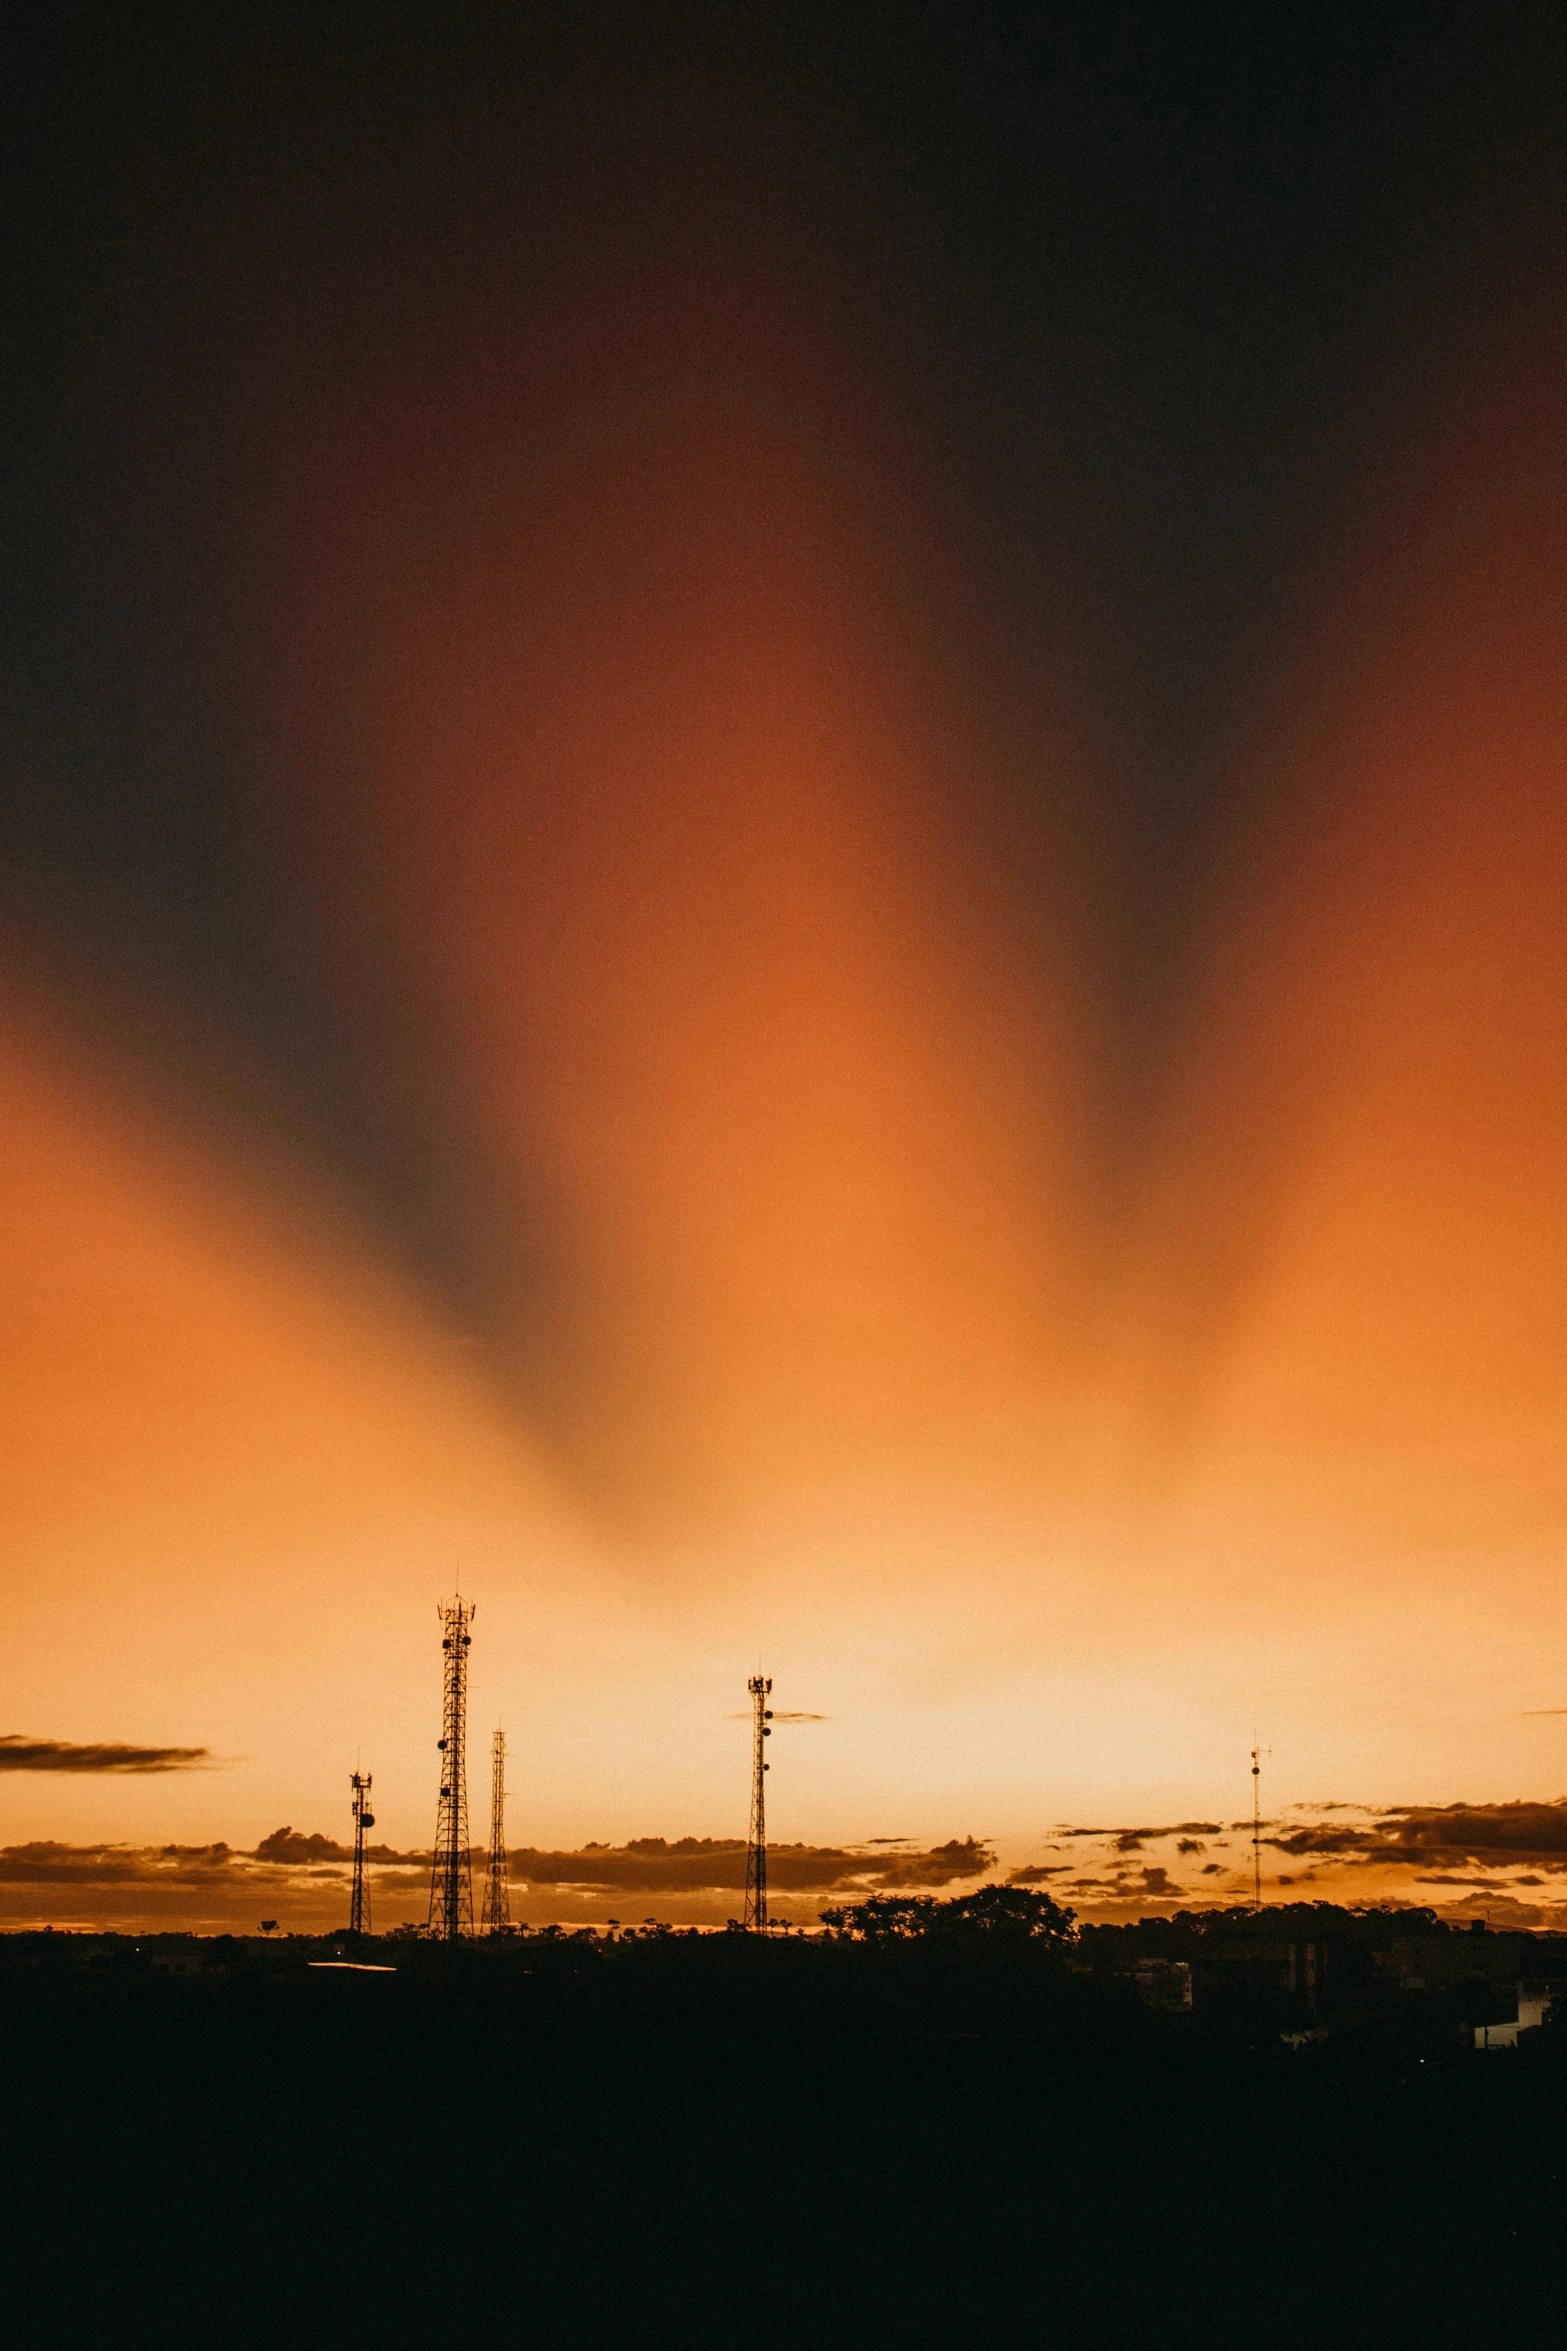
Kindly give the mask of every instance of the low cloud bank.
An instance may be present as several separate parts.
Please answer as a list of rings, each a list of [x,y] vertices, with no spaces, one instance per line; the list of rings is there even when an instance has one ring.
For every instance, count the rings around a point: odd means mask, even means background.
[[[1437,1892],[1457,1912],[1482,1909],[1497,1923],[1560,1925],[1567,1887],[1567,1799],[1519,1801],[1378,1807],[1336,1801],[1297,1806],[1291,1819],[1262,1822],[1263,1899],[1376,1900],[1428,1906]],[[1013,1884],[1044,1883],[1087,1917],[1111,1918],[1250,1899],[1252,1885],[1251,1820],[1122,1826],[1056,1825],[1045,1841],[1045,1851],[1065,1856],[1079,1849],[1081,1862],[1046,1861],[1011,1873]],[[1166,1857],[1155,1860],[1148,1848],[1163,1845]]]
[[[352,1847],[318,1833],[302,1834],[285,1825],[261,1840],[253,1854],[240,1857],[287,1868],[318,1868],[332,1864],[347,1864],[352,1858]],[[429,1848],[403,1852],[382,1843],[365,1846],[367,1862],[376,1865],[413,1864],[429,1869],[433,1857]]]
[[[529,1885],[610,1890],[648,1894],[744,1890],[746,1845],[742,1839],[632,1839],[625,1846],[589,1845],[572,1853],[515,1848],[510,1856],[514,1873]],[[828,1848],[799,1844],[768,1845],[768,1888],[778,1893],[818,1893],[943,1887],[982,1876],[995,1865],[995,1853],[973,1836],[921,1852]]]
[[[137,1846],[109,1844],[73,1845],[47,1839],[0,1848],[0,1921],[9,1926],[38,1925],[112,1930],[136,1934],[166,1931],[255,1933],[265,1916],[302,1931],[324,1931],[341,1924],[346,1913],[346,1877],[341,1863],[279,1864],[219,1842],[206,1845]]]
[[[133,1933],[173,1930],[254,1933],[264,1915],[298,1931],[330,1931],[346,1919],[351,1847],[332,1837],[283,1825],[248,1850],[215,1844],[144,1846],[39,1841],[0,1849],[0,1923],[112,1928]],[[737,1912],[746,1874],[743,1840],[652,1837],[564,1852],[519,1848],[510,1852],[513,1916],[531,1923],[597,1923],[624,1909],[629,1895],[657,1903],[660,1915],[674,1923],[715,1925]],[[769,1888],[781,1913],[811,1924],[816,1903],[825,1895],[947,1888],[985,1876],[997,1859],[991,1848],[972,1836],[919,1852],[775,1844],[769,1849]],[[423,1919],[428,1901],[431,1852],[367,1846],[373,1909],[378,1927]],[[483,1867],[483,1851],[474,1849],[475,1876]]]
[[[1495,1923],[1559,1924],[1567,1910],[1567,1804],[1567,1799],[1374,1808],[1323,1802],[1263,1823],[1263,1898],[1444,1903],[1459,1913],[1483,1908]],[[46,1840],[0,1848],[0,1923],[255,1933],[263,1916],[303,1931],[328,1931],[346,1918],[351,1847],[337,1838],[284,1824],[246,1850],[226,1844],[76,1845]],[[1044,1851],[1006,1872],[1010,1884],[1042,1886],[1090,1920],[1249,1900],[1252,1880],[1251,1822],[1182,1821],[1160,1825],[1056,1826],[1043,1841]],[[672,1924],[719,1925],[739,1911],[746,1865],[743,1839],[650,1836],[565,1850],[518,1847],[510,1851],[513,1917],[532,1923],[592,1924],[651,1913]],[[923,1849],[878,1838],[847,1847],[776,1843],[769,1848],[769,1890],[779,1915],[810,1925],[823,1901],[903,1891],[950,1892],[996,1874],[997,1854],[986,1841],[972,1835]],[[428,1902],[431,1853],[377,1845],[367,1848],[375,1923],[423,1922]],[[476,1881],[485,1857],[474,1849]]]
[[[75,1846],[52,1841],[39,1841],[0,1849],[0,1887],[37,1886],[81,1886],[118,1889],[152,1884],[193,1886],[212,1884],[233,1875],[235,1864],[247,1860],[224,1844],[140,1848],[112,1845]]]
[[[249,1851],[219,1841],[205,1845],[70,1844],[45,1839],[0,1849],[0,1923],[105,1928],[134,1933],[172,1931],[254,1933],[265,1915],[301,1931],[329,1931],[346,1919],[349,1849],[318,1833],[304,1836],[285,1825]],[[428,1889],[429,1853],[401,1854],[385,1846],[369,1849],[373,1886],[388,1897],[383,1925],[422,1910]]]

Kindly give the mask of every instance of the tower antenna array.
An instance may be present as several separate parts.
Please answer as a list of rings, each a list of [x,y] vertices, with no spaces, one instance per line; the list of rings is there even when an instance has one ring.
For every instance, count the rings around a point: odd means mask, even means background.
[[[759,1674],[749,1679],[747,1687],[753,1702],[753,1763],[751,1809],[746,1869],[744,1928],[752,1933],[768,1932],[767,1862],[765,1819],[765,1775],[769,1767],[766,1761],[764,1743],[769,1736],[772,1711],[765,1703],[772,1690],[772,1680]]]
[[[366,1935],[372,1931],[370,1897],[365,1875],[365,1832],[374,1826],[374,1816],[369,1807],[372,1778],[370,1774],[362,1774],[356,1769],[351,1775],[352,1807],[354,1834],[351,1901],[349,1932]]]
[[[458,1598],[437,1606],[443,1630],[444,1689],[441,1781],[427,1933],[434,1939],[456,1941],[474,1930],[466,1780],[466,1724],[469,1629],[477,1607]]]
[[[1254,1784],[1253,1827],[1252,1837],[1254,1870],[1253,1909],[1258,1912],[1262,1907],[1261,1872],[1260,1767],[1263,1754],[1271,1755],[1271,1747],[1264,1751],[1258,1742],[1258,1735],[1254,1730],[1254,1743],[1251,1752],[1251,1772]]]
[[[483,1927],[490,1933],[506,1932],[510,1927],[508,1874],[505,1835],[505,1733],[499,1726],[493,1734],[492,1759],[492,1797],[489,1863],[482,1918]]]

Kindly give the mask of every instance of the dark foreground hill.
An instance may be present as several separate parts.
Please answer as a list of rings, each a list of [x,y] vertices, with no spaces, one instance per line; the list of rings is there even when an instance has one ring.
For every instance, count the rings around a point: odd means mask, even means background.
[[[71,1937],[31,1967],[17,1937],[0,1959],[5,2293],[13,2341],[359,2345],[478,2338],[506,2343],[1063,2344],[1507,2342],[1557,2290],[1567,2203],[1560,2117],[1567,2082],[1544,2033],[1528,2049],[1480,2055],[1461,2037],[1285,2043],[1256,2013],[1209,2031],[1051,1961],[1028,1997],[983,1953],[966,1983],[950,1950],[925,1984],[889,1985],[886,1952],[675,1937],[600,1952],[361,1947],[396,1975],[307,1967],[308,1945],[197,1975],[151,1973],[156,1947],[125,1945],[120,1968],[78,1967]]]

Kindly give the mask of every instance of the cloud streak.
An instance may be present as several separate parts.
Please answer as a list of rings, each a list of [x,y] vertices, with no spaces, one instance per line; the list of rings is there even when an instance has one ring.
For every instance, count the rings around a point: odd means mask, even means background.
[[[156,1773],[220,1768],[207,1747],[153,1747],[117,1742],[79,1743],[46,1739],[34,1739],[14,1734],[0,1734],[0,1771],[90,1774]]]
[[[777,1724],[796,1724],[826,1722],[834,1718],[822,1713],[798,1710],[769,1710],[768,1719]],[[750,1709],[733,1711],[727,1715],[726,1720],[751,1722],[754,1718]]]
[[[1139,1851],[1147,1843],[1174,1837],[1196,1837],[1221,1834],[1222,1824],[1202,1821],[1187,1821],[1171,1825],[1116,1828],[1088,1828],[1060,1825],[1055,1833],[1062,1836],[1085,1839],[1103,1839],[1123,1854]]]

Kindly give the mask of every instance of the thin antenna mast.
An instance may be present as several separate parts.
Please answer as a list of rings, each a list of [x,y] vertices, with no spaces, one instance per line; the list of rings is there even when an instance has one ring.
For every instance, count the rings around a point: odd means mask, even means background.
[[[357,1769],[351,1775],[352,1807],[354,1835],[351,1906],[349,1931],[354,1934],[369,1934],[372,1930],[370,1896],[365,1874],[365,1832],[374,1826],[374,1816],[369,1807],[372,1776]]]
[[[473,1933],[472,1881],[466,1782],[466,1718],[469,1627],[476,1613],[476,1603],[464,1603],[459,1596],[449,1603],[437,1603],[443,1629],[444,1689],[441,1781],[427,1932],[435,1939],[454,1941]]]
[[[1258,1912],[1262,1907],[1261,1874],[1261,1858],[1260,1779],[1261,1757],[1265,1754],[1271,1756],[1271,1747],[1265,1750],[1260,1747],[1258,1733],[1254,1730],[1254,1743],[1251,1752],[1251,1771],[1254,1785],[1253,1830],[1252,1835],[1254,1867],[1253,1909]]]
[[[489,1861],[482,1920],[483,1928],[491,1934],[508,1932],[510,1926],[508,1872],[505,1837],[505,1733],[498,1726],[493,1735],[492,1754],[492,1799]]]
[[[765,1820],[765,1775],[769,1767],[765,1759],[764,1741],[770,1736],[771,1709],[765,1704],[772,1688],[771,1678],[756,1674],[747,1685],[753,1704],[753,1760],[751,1814],[747,1854],[744,1917],[745,1930],[764,1935],[768,1930],[767,1863]]]

